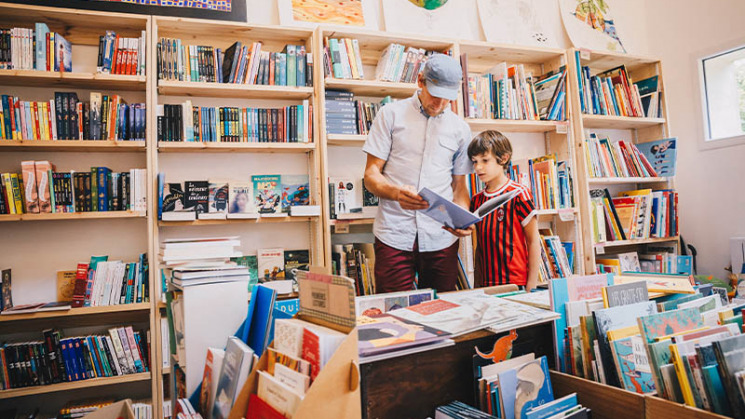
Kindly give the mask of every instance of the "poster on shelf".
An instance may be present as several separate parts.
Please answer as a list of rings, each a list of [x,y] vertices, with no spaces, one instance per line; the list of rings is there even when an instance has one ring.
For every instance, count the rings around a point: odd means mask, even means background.
[[[551,0],[477,0],[478,12],[485,39],[490,42],[523,45],[559,48],[563,36],[558,4]]]
[[[622,43],[618,28],[614,19],[614,14],[617,10],[613,1],[609,0],[558,0],[560,5],[560,11],[564,27],[574,47],[592,50],[618,52],[627,53],[626,49]]]
[[[314,27],[320,24],[359,27],[366,27],[370,29],[376,29],[375,10],[375,4],[370,0],[348,0],[344,1],[334,0],[277,0],[280,24],[284,26]]]
[[[460,39],[476,39],[479,34],[472,34],[471,29],[473,25],[469,24],[468,13],[474,10],[474,0],[382,0],[383,11],[385,24],[385,31],[396,33],[407,33],[420,35],[455,38]]]

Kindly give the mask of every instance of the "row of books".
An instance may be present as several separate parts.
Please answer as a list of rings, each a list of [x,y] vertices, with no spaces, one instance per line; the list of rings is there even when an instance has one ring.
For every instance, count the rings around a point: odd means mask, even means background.
[[[158,141],[181,142],[262,142],[307,143],[313,142],[313,108],[306,99],[302,104],[275,108],[206,107],[192,106],[192,101],[188,100],[181,104],[158,105],[157,113]]]
[[[262,42],[253,42],[251,46],[236,42],[224,50],[210,46],[186,45],[179,39],[161,38],[157,45],[158,51],[158,74],[160,80],[169,80],[220,83],[293,86],[312,86],[312,54],[307,53],[303,45],[286,45],[282,52],[273,52],[262,49]]]
[[[115,403],[109,399],[104,401],[96,401],[92,402],[88,401],[76,402],[69,402],[60,410],[56,416],[57,419],[76,419],[81,418],[104,407],[110,406]],[[152,419],[152,404],[148,401],[137,401],[131,403],[132,410],[134,414],[134,419]]]
[[[0,29],[0,69],[51,71],[72,71],[72,51],[71,44],[59,33],[51,32],[45,23],[35,23],[34,29],[17,27]]]
[[[147,211],[146,169],[132,169],[128,172],[112,172],[108,167],[93,167],[87,172],[57,172],[54,165],[47,161],[25,161],[21,163],[22,173],[0,173],[0,214],[93,212],[104,211]]]
[[[596,133],[590,133],[585,140],[585,156],[591,177],[667,177],[675,175],[676,167],[676,138],[672,138],[636,144],[621,140],[612,143],[608,137],[599,138]]]
[[[149,343],[145,341],[145,335],[133,330],[131,326],[108,329],[108,335],[93,335],[77,337],[63,338],[58,330],[50,329],[44,330],[44,341],[16,343],[5,343],[0,349],[0,357],[2,364],[0,371],[0,383],[3,389],[17,388],[83,380],[92,378],[116,376],[147,372],[149,364],[147,351]]]
[[[325,95],[326,129],[328,134],[367,135],[377,114],[381,107],[395,100],[388,96],[377,103],[355,100],[353,92],[330,90],[326,90]]]
[[[149,285],[147,255],[143,253],[139,257],[139,262],[108,261],[108,256],[92,256],[89,263],[78,263],[76,271],[75,284],[72,302],[73,307],[88,306],[103,306],[149,302]]]
[[[461,54],[461,62],[464,72],[467,76],[462,82],[465,116],[469,118],[486,119],[540,120],[565,120],[565,70],[545,75],[536,80],[530,72],[526,73],[523,64],[509,66],[503,62],[481,74],[468,73],[467,60],[467,54]]]
[[[102,95],[96,92],[90,92],[90,102],[81,102],[75,93],[55,92],[55,99],[47,101],[22,101],[17,97],[6,95],[0,96],[0,139],[13,140],[96,140],[145,141],[146,128],[146,103],[126,104],[119,95]]]
[[[183,185],[179,183],[165,183],[165,175],[161,173],[158,177],[160,219],[167,221],[197,219],[254,218],[259,216],[286,215],[295,210],[295,215],[299,215],[293,207],[308,207],[310,203],[309,175],[253,175],[250,181],[234,180],[185,181]]]
[[[358,39],[343,38],[339,39],[326,37],[324,40],[324,55],[325,75],[340,79],[364,79],[364,72]]]
[[[745,376],[745,358],[741,349],[744,342],[742,331],[742,312],[745,300],[729,302],[725,292],[715,292],[714,287],[701,285],[695,290],[688,275],[662,275],[628,276],[601,275],[569,278],[551,283],[553,308],[561,312],[567,327],[560,346],[565,356],[562,366],[563,371],[639,393],[655,393],[661,397],[728,416],[741,417],[745,412],[741,382]],[[562,288],[570,291],[562,296]]]
[[[638,117],[661,117],[661,93],[658,89],[658,77],[655,76],[633,83],[624,65],[593,75],[589,66],[580,66],[580,52],[577,50],[575,57],[577,68],[581,70],[578,75],[578,81],[580,88],[580,99],[582,112],[586,114]]]
[[[331,270],[334,275],[346,276],[352,279],[355,283],[356,292],[358,296],[369,295],[375,294],[375,253],[372,243],[350,243],[348,244],[334,244],[332,247],[332,257]]]
[[[125,75],[145,75],[146,45],[146,41],[145,31],[143,30],[138,38],[121,37],[113,31],[106,31],[106,34],[99,37],[99,41],[98,56],[96,68],[98,73],[103,73]]]
[[[677,192],[672,190],[659,190],[645,189],[620,192],[618,197],[612,197],[607,189],[591,189],[590,193],[591,203],[591,219],[595,243],[620,240],[670,237],[679,235]]]
[[[364,186],[364,179],[360,178],[346,177],[330,177],[328,181],[330,207],[331,209],[330,219],[337,219],[373,218],[377,212],[377,208],[379,201],[378,197],[373,194]]]
[[[596,273],[606,273],[621,274],[624,272],[642,272],[666,274],[692,274],[692,256],[688,255],[679,255],[674,252],[674,248],[670,248],[648,245],[646,251],[640,253],[635,251],[606,256],[596,258]]]
[[[416,83],[418,74],[423,68],[426,61],[435,51],[428,51],[422,48],[406,47],[403,45],[392,43],[383,52],[376,65],[375,75],[376,80],[393,82],[408,83]]]
[[[573,274],[574,258],[574,242],[562,242],[559,236],[554,235],[550,229],[543,229],[539,230],[541,242],[541,263],[539,266],[539,282],[546,283],[550,280],[556,278],[564,278]]]

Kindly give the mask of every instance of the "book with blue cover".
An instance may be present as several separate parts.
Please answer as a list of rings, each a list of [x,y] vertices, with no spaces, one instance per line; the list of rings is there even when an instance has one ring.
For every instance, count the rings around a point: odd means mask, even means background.
[[[677,138],[668,138],[660,140],[635,144],[636,148],[645,156],[656,172],[659,177],[664,177],[675,176],[676,168],[676,158],[677,153],[676,148]]]
[[[543,356],[535,360],[528,362],[518,367],[502,372],[498,374],[499,382],[500,403],[502,407],[503,418],[525,418],[528,411],[537,406],[545,404],[554,400],[548,366],[547,357]]]
[[[645,347],[641,335],[635,335],[615,340],[611,342],[612,351],[616,361],[616,365],[619,376],[619,381],[626,390],[642,394],[655,392],[655,385]]]
[[[425,187],[420,190],[419,195],[430,205],[427,209],[421,210],[423,214],[428,216],[450,228],[457,229],[464,229],[478,222],[487,215],[508,202],[520,193],[519,189],[494,197],[483,204],[478,210],[471,212]]]

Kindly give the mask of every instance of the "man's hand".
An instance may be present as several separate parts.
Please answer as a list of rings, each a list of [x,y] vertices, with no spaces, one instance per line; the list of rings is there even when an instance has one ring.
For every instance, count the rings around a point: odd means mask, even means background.
[[[475,225],[472,225],[465,229],[454,229],[449,227],[443,226],[443,229],[458,237],[465,237],[470,236],[475,229]]]
[[[406,210],[423,210],[428,208],[429,204],[420,196],[418,194],[413,186],[407,185],[399,188],[398,191],[396,200],[397,200],[402,208]]]

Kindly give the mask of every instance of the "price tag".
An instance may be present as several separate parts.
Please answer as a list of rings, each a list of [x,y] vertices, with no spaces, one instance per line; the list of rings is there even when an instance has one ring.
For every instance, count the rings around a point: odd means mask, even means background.
[[[349,233],[349,227],[350,223],[338,220],[336,220],[335,229],[335,233],[340,234],[344,234]]]
[[[565,222],[572,221],[575,219],[575,214],[573,209],[569,208],[564,208],[566,209],[559,209],[558,212],[559,217],[561,221]]]
[[[568,123],[564,122],[561,122],[556,124],[556,133],[561,134],[567,134],[568,130]]]
[[[590,60],[591,58],[591,54],[590,50],[582,48],[578,51],[580,51],[580,58],[583,60]]]
[[[595,250],[596,254],[600,255],[605,254],[604,243],[600,243],[595,245]]]

